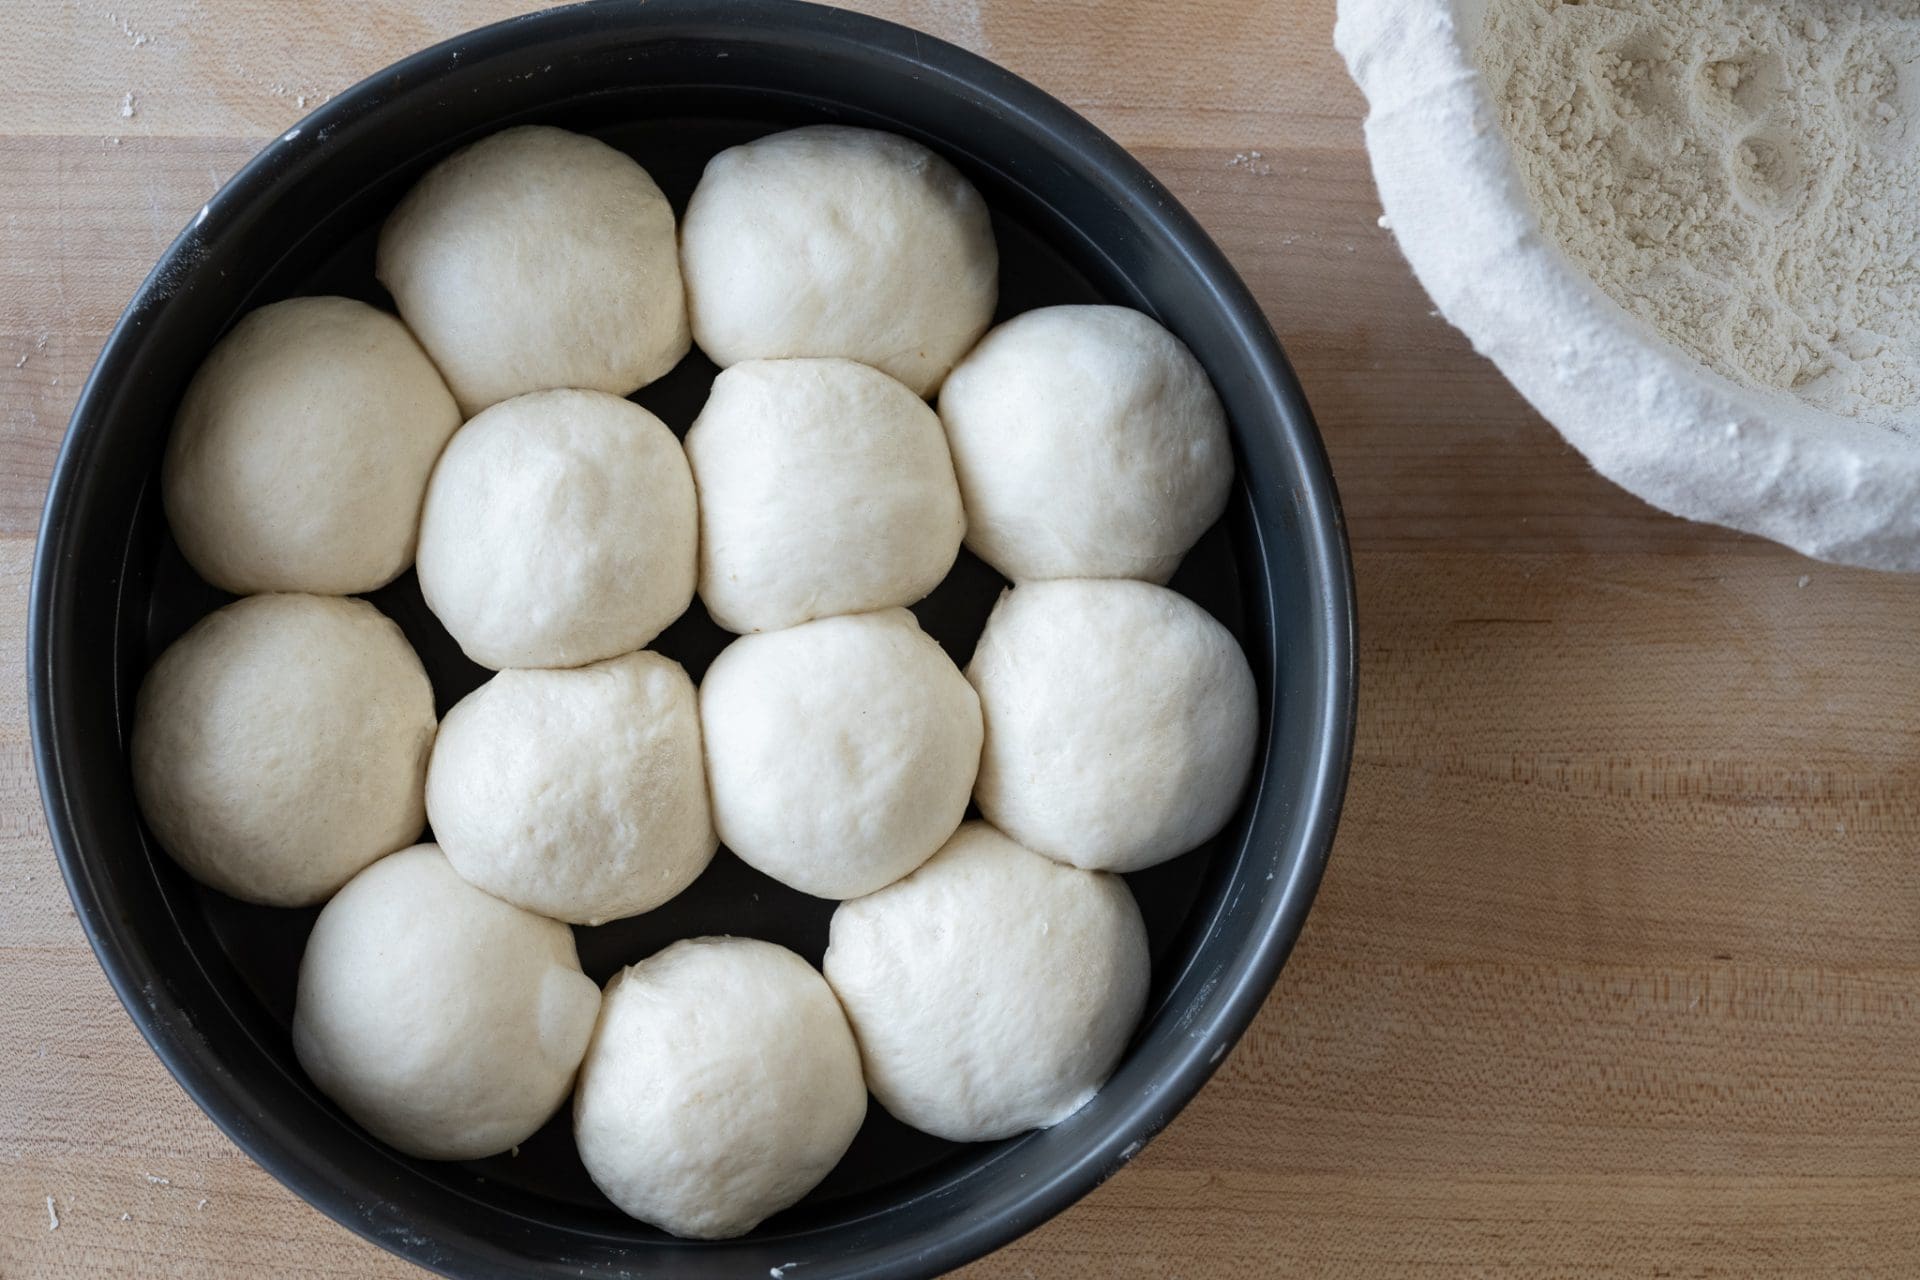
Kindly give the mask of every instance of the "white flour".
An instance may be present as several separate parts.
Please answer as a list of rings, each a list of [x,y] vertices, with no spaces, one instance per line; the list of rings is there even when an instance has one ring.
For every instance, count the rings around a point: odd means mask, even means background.
[[[1546,229],[1604,292],[1686,352],[1741,385],[1791,394],[1815,408],[1870,420],[1893,421],[1920,404],[1920,0],[1858,4],[1801,0],[1489,0],[1478,56],[1526,185]]]

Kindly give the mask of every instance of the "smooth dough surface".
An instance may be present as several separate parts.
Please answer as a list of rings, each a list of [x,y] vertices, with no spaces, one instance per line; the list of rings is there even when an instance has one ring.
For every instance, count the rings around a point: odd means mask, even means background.
[[[472,419],[451,439],[427,488],[417,558],[421,589],[429,607],[470,658],[488,668],[576,666],[642,648],[689,607],[695,585],[697,521],[694,485],[681,446],[668,428],[644,408],[595,391],[556,390],[528,394],[495,406]]]
[[[141,811],[162,847],[197,880],[245,902],[302,907],[325,899],[364,866],[418,838],[425,821],[422,782],[436,726],[432,688],[418,658],[397,626],[366,601],[297,594],[247,596],[205,617],[164,651],[146,675],[137,699],[130,744],[135,788]]]
[[[684,444],[700,496],[700,595],[716,622],[735,633],[777,629],[820,617],[911,604],[933,590],[952,568],[966,524],[944,434],[936,414],[905,385],[870,367],[842,359],[745,360],[720,373]]]
[[[595,924],[653,909],[685,889],[708,864],[717,846],[708,801],[694,686],[678,663],[651,652],[639,652],[569,670],[503,670],[452,708],[441,723],[428,770],[426,800],[432,830],[453,868],[469,882],[523,908],[569,922]]]
[[[856,897],[905,875],[934,852],[957,827],[965,811],[979,762],[981,727],[978,699],[951,660],[903,608],[819,620],[789,629],[739,637],[713,661],[700,687],[700,709],[715,822],[722,842],[751,866],[805,893],[828,898]]]
[[[527,1138],[558,1109],[572,1083],[598,1013],[599,990],[581,970],[569,927],[504,903],[458,878],[435,845],[417,845],[384,858],[361,872],[322,910],[310,934],[299,972],[293,1027],[295,1054],[316,1085],[363,1127],[405,1153],[432,1159],[473,1159],[501,1152]]]
[[[1148,315],[1116,306],[1057,306],[1027,312],[994,328],[953,372],[940,391],[939,404],[968,516],[967,546],[1014,582],[1055,578],[1135,578],[1164,584],[1198,538],[1225,509],[1234,466],[1224,410],[1205,373],[1187,348]]]
[[[723,151],[709,162],[685,212],[681,248],[694,336],[702,351],[723,368],[746,359],[836,355],[874,365],[926,397],[988,327],[997,297],[997,251],[985,205],[978,193],[950,164],[919,144],[891,134],[839,125],[817,125],[778,133]]]
[[[767,1216],[796,1203],[830,1171],[849,1147],[865,1116],[866,1100],[858,1050],[839,1004],[821,975],[793,952],[767,942],[737,938],[698,938],[678,942],[616,976],[608,985],[573,1107],[576,1146],[594,1183],[624,1212],[682,1237],[717,1239],[742,1235]]]
[[[1246,658],[1231,634],[1200,607],[1169,589],[1127,580],[1064,580],[1026,583],[1003,594],[991,614],[966,673],[980,696],[986,735],[975,798],[983,815],[1027,847],[1077,866],[1117,871],[1139,870],[1195,848],[1223,827],[1237,805],[1256,750],[1259,720],[1255,686]]]
[[[342,595],[377,589],[412,564],[422,496],[435,461],[461,419],[454,400],[427,355],[399,320],[364,303],[340,297],[302,297],[271,304],[248,314],[217,344],[191,380],[176,416],[163,463],[162,492],[169,525],[187,562],[208,582],[232,593],[301,592]]]
[[[1150,955],[1144,923],[1127,885],[1115,876],[1066,867],[1022,847],[982,821],[963,825],[943,849],[912,875],[869,896],[841,903],[833,915],[823,969],[856,1031],[869,1087],[890,1114],[919,1129],[956,1142],[992,1140],[1060,1122],[1084,1105],[1110,1076],[1145,1006]]]
[[[510,128],[467,146],[436,165],[404,197],[381,229],[375,273],[445,376],[465,415],[529,391],[571,386],[625,395],[667,373],[689,350],[690,338],[671,206],[647,172],[625,154],[592,138],[543,125]]]

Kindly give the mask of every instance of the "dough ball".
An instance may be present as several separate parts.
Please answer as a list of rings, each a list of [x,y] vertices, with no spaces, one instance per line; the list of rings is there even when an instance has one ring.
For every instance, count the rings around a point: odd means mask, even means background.
[[[715,822],[722,842],[750,865],[785,884],[815,896],[838,899],[870,892],[912,871],[950,836],[965,812],[979,760],[982,733],[979,700],[941,647],[901,608],[829,619],[737,639],[713,661],[700,688],[700,709]]]
[[[570,928],[504,903],[459,879],[435,845],[418,845],[384,858],[359,874],[319,913],[299,969],[293,1028],[295,1054],[317,1086],[371,1133],[405,1153],[432,1159],[474,1159],[506,1150],[534,1133],[563,1102],[591,1034],[599,1006],[599,990],[581,970]]]
[[[702,351],[723,368],[747,359],[837,355],[875,366],[923,396],[929,396],[990,323],[997,296],[997,253],[986,207],[978,193],[950,164],[916,142],[883,132],[822,124],[778,133],[723,151],[709,162],[685,212],[681,249],[694,335]]]
[[[426,795],[430,824],[451,865],[465,880],[515,905],[569,922],[594,924],[651,910],[689,886],[710,861],[716,846],[707,795],[694,686],[678,662],[642,651],[571,670],[504,670],[452,708],[442,723],[429,765]]]
[[[939,404],[969,520],[967,546],[1014,582],[1052,578],[1136,578],[1164,584],[1193,543],[1225,510],[1234,466],[1224,410],[1203,369],[1181,342],[1145,314],[1114,306],[1055,306],[1025,313],[993,329],[954,371],[941,390]]]
[[[672,209],[650,175],[627,155],[594,139],[548,126],[510,128],[465,147],[433,167],[395,208],[379,234],[375,274],[440,367],[466,415],[525,392],[561,387],[588,388],[623,396],[667,373],[689,351],[690,340]]]
[[[697,524],[694,484],[678,440],[654,415],[630,402],[594,391],[554,390],[522,396],[484,411],[454,435],[432,477],[423,509],[417,569],[427,605],[471,659],[489,668],[574,666],[642,648],[689,607],[695,583]]]
[[[1082,1107],[1111,1075],[1143,1010],[1149,980],[1149,949],[1143,920],[1127,886],[1115,876],[1066,867],[1023,848],[982,821],[965,823],[938,854],[904,880],[835,909],[823,967],[858,1037],[868,1085],[887,1111],[912,1126],[952,1141],[988,1141],[1057,1123]]]
[[[935,413],[903,384],[867,366],[836,358],[741,362],[721,373],[685,444],[700,498],[700,595],[717,623],[735,632],[773,630],[824,616],[912,604],[936,587],[954,563],[966,524],[944,434]]]
[[[864,1120],[867,1102],[859,1055],[844,1015],[826,981],[798,955],[771,943],[735,937],[681,940],[612,979],[582,1069],[573,1111],[579,1155],[596,1185],[624,1212],[679,1236],[712,1239],[741,1236],[767,1216],[795,1203],[820,1182],[844,1154]]]
[[[436,727],[433,692],[421,664],[398,627],[365,601],[285,593],[244,598],[204,618],[167,649],[149,670],[138,695],[131,738],[133,775],[139,807],[162,847],[197,880],[240,900],[272,906],[303,906],[322,901],[369,863],[416,839],[424,826],[423,778]]]
[[[169,524],[186,560],[207,582],[233,593],[299,591],[341,595],[373,590],[393,580],[412,563],[422,495],[439,452],[460,422],[459,411],[436,369],[400,320],[363,303],[340,297],[301,297],[250,312],[215,346],[190,383],[178,411],[163,463],[162,494]]]
[[[1080,867],[1126,872],[1154,865],[1198,846],[1224,826],[1236,808],[1256,750],[1259,718],[1255,687],[1246,658],[1230,633],[1200,607],[1168,589],[1126,580],[1065,580],[1024,584],[1002,595],[991,614],[966,674],[981,698],[986,733],[976,796],[982,814],[1029,848]]]

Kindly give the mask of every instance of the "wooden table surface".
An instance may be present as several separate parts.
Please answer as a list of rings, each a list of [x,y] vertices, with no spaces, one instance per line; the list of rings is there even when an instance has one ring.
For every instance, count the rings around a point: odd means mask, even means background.
[[[1048,4],[1037,0],[898,0],[869,7],[985,53],[1064,99],[1133,149],[1201,219],[1255,289],[1298,367],[1325,433],[1350,521],[1361,598],[1362,708],[1349,802],[1330,870],[1299,947],[1253,1030],[1194,1104],[1127,1169],[1072,1210],[973,1270],[980,1277],[1544,1276],[1914,1274],[1920,1267],[1920,582],[1828,567],[1747,538],[1666,518],[1602,481],[1440,320],[1382,230],[1362,148],[1359,101],[1330,47],[1332,0]],[[291,4],[260,0],[14,0],[0,45],[0,657],[0,1277],[417,1275],[308,1208],[236,1151],[184,1096],[136,1033],[83,942],[52,860],[28,757],[21,667],[30,554],[46,477],[72,401],[107,330],[154,257],[220,181],[306,110],[403,53],[515,9],[508,3]]]

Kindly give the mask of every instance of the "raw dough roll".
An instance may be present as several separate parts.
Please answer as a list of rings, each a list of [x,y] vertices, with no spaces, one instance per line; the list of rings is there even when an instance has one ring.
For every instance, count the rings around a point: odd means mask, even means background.
[[[418,845],[386,857],[357,875],[318,915],[301,961],[292,1031],[296,1056],[318,1087],[375,1136],[408,1154],[434,1159],[474,1159],[506,1150],[535,1132],[564,1100],[593,1028],[600,1000],[597,986],[582,972],[569,927],[504,903],[459,879],[434,845]]]
[[[694,335],[702,351],[723,368],[746,359],[836,355],[876,366],[924,397],[930,394],[989,324],[997,296],[997,252],[985,204],[972,186],[947,162],[917,143],[884,132],[821,124],[779,133],[723,151],[709,162],[684,215],[681,249]]]
[[[424,824],[423,777],[435,729],[434,697],[426,673],[399,628],[365,601],[296,594],[246,597],[205,617],[168,648],[148,671],[137,698],[131,741],[133,779],[140,808],[161,846],[197,880],[245,902],[301,907],[323,900],[367,864],[417,838]]]
[[[588,388],[623,396],[664,375],[688,352],[690,342],[672,209],[652,178],[632,158],[594,139],[548,126],[510,128],[465,147],[433,167],[394,209],[379,234],[375,273],[444,374],[465,415],[524,392],[561,387]]]
[[[820,620],[789,629],[741,637],[715,658],[700,687],[700,709],[715,823],[722,841],[746,862],[783,883],[817,897],[840,898],[870,892],[906,874],[936,851],[961,821],[977,769],[982,735],[978,699],[944,651],[903,608]]]
[[[582,1068],[574,1109],[575,1140],[582,1160],[596,1185],[626,1213],[683,1237],[715,1239],[742,1235],[766,1217],[797,1202],[829,1172],[849,1147],[865,1116],[866,1100],[858,1050],[839,1004],[821,976],[796,954],[772,943],[735,937],[682,940],[616,976],[606,990],[600,1018]]]
[[[163,465],[162,492],[169,525],[187,562],[209,583],[235,594],[298,591],[341,595],[377,589],[401,574],[413,561],[421,501],[433,464],[461,417],[440,375],[400,320],[365,304],[341,297],[304,297],[271,304],[248,314],[215,346],[190,383],[175,418]]]
[[[832,918],[824,971],[857,1034],[869,1087],[888,1112],[919,1129],[956,1142],[992,1140],[1060,1122],[1084,1105],[1111,1074],[1144,1007],[1150,971],[1145,924],[1127,886],[1115,876],[1067,867],[1024,849],[984,822],[969,822],[930,860],[906,879],[868,896],[842,903]]]
[[[1136,578],[1164,584],[1189,548],[1224,511],[1234,468],[1224,410],[1203,369],[1181,342],[1145,314],[1115,306],[1055,306],[1025,313],[994,328],[958,366],[941,389],[939,404],[968,516],[967,546],[1014,582],[1054,578]]]
[[[717,842],[710,817],[694,686],[677,662],[643,651],[570,670],[503,670],[448,711],[436,740],[427,776],[426,804],[433,831],[453,868],[469,882],[518,906],[573,923],[595,924],[653,909],[691,884],[711,859]]]
[[[684,444],[700,496],[700,594],[715,622],[734,632],[773,630],[821,617],[912,604],[937,586],[954,563],[966,525],[944,433],[934,412],[905,386],[875,369],[840,358],[741,362],[721,373]]]
[[[1126,580],[1065,580],[1023,584],[1002,595],[989,618],[966,674],[980,696],[986,732],[975,798],[983,815],[1028,847],[1076,866],[1125,872],[1154,865],[1202,844],[1224,825],[1236,807],[1256,749],[1259,717],[1254,683],[1247,661],[1231,634],[1199,606],[1168,589]]]
[[[697,516],[692,478],[678,440],[654,415],[628,401],[594,391],[556,390],[523,395],[472,418],[450,441],[427,489],[418,548],[418,577],[427,604],[469,657],[488,668],[576,666],[641,648],[686,610],[692,598],[696,571]]]

